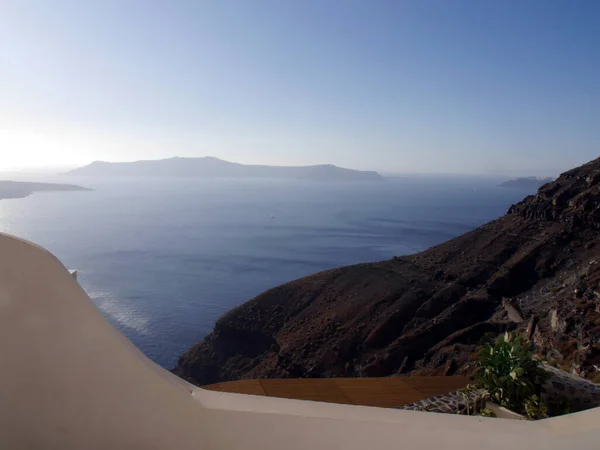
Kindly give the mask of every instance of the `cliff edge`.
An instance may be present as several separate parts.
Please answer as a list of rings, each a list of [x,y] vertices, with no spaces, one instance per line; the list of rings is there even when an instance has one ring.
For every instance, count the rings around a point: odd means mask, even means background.
[[[506,215],[459,237],[420,253],[375,263],[361,264],[322,272],[273,288],[225,314],[206,338],[181,356],[173,372],[197,385],[246,378],[358,376],[384,376],[402,373],[441,374],[468,373],[472,370],[473,352],[480,341],[509,329],[523,329],[534,340],[537,350],[546,360],[590,378],[597,377],[600,360],[600,247],[598,242],[600,226],[600,158],[563,174],[555,181],[542,186],[537,193],[512,206]]]

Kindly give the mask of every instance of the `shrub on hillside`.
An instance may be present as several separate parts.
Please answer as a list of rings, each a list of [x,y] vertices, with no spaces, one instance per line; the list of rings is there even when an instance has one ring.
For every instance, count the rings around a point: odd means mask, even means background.
[[[525,412],[525,403],[535,395],[540,395],[540,389],[541,381],[547,376],[541,367],[541,362],[534,359],[532,344],[522,335],[507,332],[492,343],[485,344],[479,352],[478,363],[479,367],[477,375],[481,383],[494,401],[519,413]]]

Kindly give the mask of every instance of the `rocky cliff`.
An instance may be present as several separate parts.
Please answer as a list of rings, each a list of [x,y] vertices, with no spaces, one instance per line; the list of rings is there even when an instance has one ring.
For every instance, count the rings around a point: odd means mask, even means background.
[[[384,376],[399,373],[442,374],[466,373],[472,370],[473,354],[478,343],[508,329],[521,329],[532,337],[540,355],[552,363],[590,377],[597,377],[600,364],[600,212],[600,158],[563,174],[557,180],[541,187],[538,193],[511,207],[505,216],[450,241],[417,254],[380,262],[345,267],[315,274],[269,290],[221,317],[212,333],[182,356],[173,372],[198,385],[242,378],[357,376]]]

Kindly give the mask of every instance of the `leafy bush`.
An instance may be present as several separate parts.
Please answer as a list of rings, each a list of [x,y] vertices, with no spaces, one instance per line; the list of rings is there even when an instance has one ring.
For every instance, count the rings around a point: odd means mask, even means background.
[[[525,412],[525,401],[534,395],[539,394],[539,386],[541,381],[546,375],[540,366],[541,362],[534,360],[532,344],[526,340],[524,336],[507,332],[493,343],[485,344],[480,351],[478,362],[479,366],[478,377],[481,383],[493,399],[501,405],[520,413]]]
[[[479,413],[480,416],[485,417],[496,417],[495,413],[491,410],[488,408],[483,408]]]
[[[540,399],[537,395],[533,395],[525,400],[523,405],[525,414],[529,420],[535,420],[544,418],[548,417],[548,412],[546,407],[540,403]]]

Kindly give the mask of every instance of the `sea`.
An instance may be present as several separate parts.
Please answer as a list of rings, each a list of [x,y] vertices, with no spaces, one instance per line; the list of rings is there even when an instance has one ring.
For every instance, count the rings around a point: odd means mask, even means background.
[[[457,236],[504,214],[510,206],[532,192],[498,187],[499,180],[492,178],[445,176],[398,176],[379,182],[341,183],[302,181],[228,179],[212,180],[186,179],[116,179],[76,178],[62,176],[47,181],[78,184],[95,190],[87,192],[41,192],[22,199],[0,200],[0,231],[33,241],[54,253],[67,267],[78,271],[79,281],[101,312],[153,361],[168,369],[172,368],[180,355],[210,332],[215,322],[223,313],[272,287],[319,271],[356,263],[382,260],[418,252]]]

